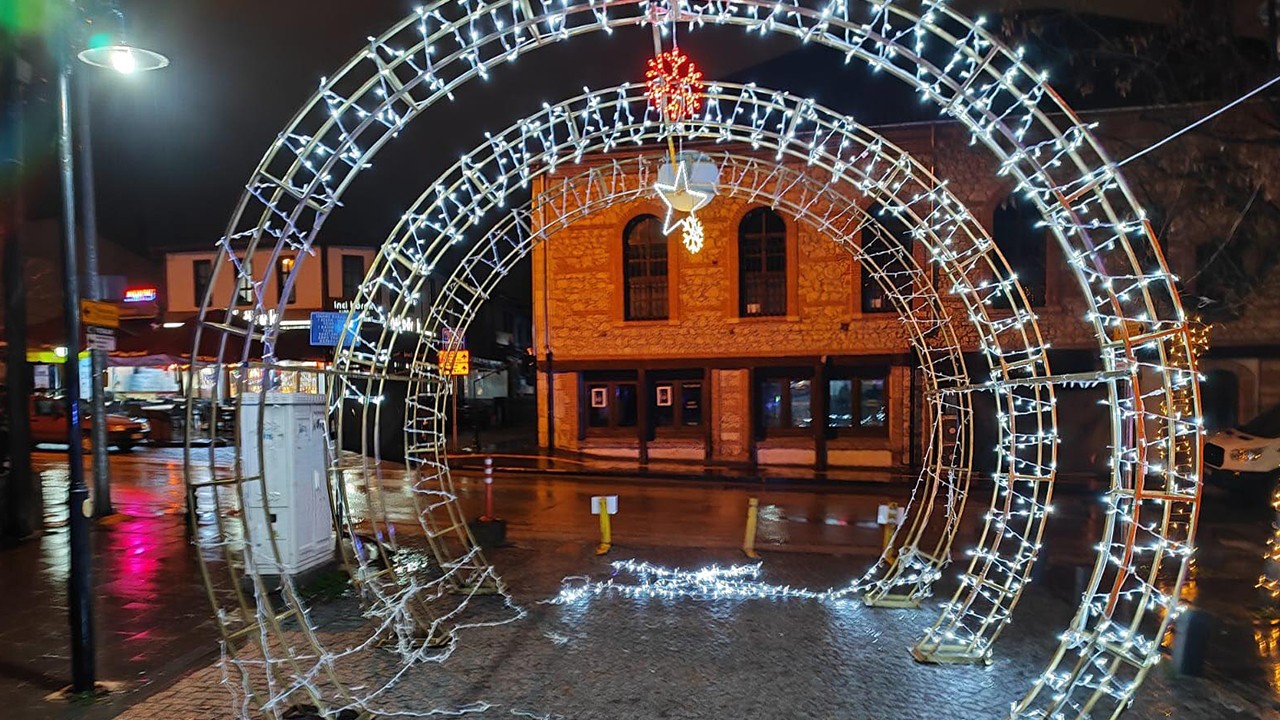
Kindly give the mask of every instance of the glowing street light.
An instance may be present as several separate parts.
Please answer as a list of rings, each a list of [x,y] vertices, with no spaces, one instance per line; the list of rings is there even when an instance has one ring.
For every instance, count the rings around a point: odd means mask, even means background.
[[[145,72],[162,69],[168,66],[170,62],[166,56],[157,52],[124,44],[113,44],[82,50],[77,56],[79,60],[91,66],[113,70],[123,75],[128,75],[138,72]]]

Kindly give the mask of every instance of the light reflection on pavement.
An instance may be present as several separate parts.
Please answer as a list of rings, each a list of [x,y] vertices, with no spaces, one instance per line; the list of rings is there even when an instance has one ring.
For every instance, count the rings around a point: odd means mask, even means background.
[[[509,539],[517,545],[542,541],[595,542],[599,526],[588,505],[592,496],[617,494],[620,508],[612,527],[619,554],[647,547],[730,549],[740,546],[748,499],[760,498],[759,549],[819,552],[855,556],[835,561],[853,578],[879,550],[882,532],[875,522],[878,506],[890,500],[905,504],[908,488],[887,486],[822,488],[643,479],[591,478],[498,474],[495,479],[495,509],[509,524]],[[189,665],[173,659],[213,652],[216,632],[190,543],[182,530],[185,492],[181,448],[147,449],[111,456],[113,501],[118,517],[94,529],[94,582],[101,678],[160,682]],[[0,555],[0,619],[0,700],[13,709],[66,683],[66,455],[39,451],[32,458],[45,488],[45,515],[49,530],[41,539]],[[1280,622],[1254,615],[1257,597],[1248,590],[1259,569],[1270,515],[1214,507],[1203,515],[1200,561],[1195,582],[1183,596],[1210,609],[1231,631],[1212,649],[1211,672],[1280,695]],[[1046,542],[1048,560],[1055,565],[1075,565],[1092,560],[1091,546],[1101,534],[1102,505],[1089,495],[1060,495]],[[411,487],[402,468],[387,463],[371,494],[360,477],[351,476],[347,494],[354,515],[367,517],[371,500],[381,505],[400,533],[420,534]],[[484,484],[479,474],[454,474],[465,516],[479,516],[484,504]],[[988,492],[976,491],[955,546],[961,550],[975,543]],[[211,489],[200,491],[200,532],[216,538]],[[229,448],[213,450],[213,465],[224,473],[232,457]],[[198,478],[210,476],[203,449],[194,468]],[[234,494],[223,488],[224,502]]]

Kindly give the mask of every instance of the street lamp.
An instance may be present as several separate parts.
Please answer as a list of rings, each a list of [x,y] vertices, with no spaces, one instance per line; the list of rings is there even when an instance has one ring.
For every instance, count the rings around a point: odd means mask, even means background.
[[[68,15],[60,48],[58,88],[59,120],[58,134],[60,181],[63,200],[64,304],[67,355],[65,388],[68,405],[69,545],[70,569],[68,584],[73,693],[93,692],[96,685],[88,516],[110,513],[104,388],[100,378],[105,366],[105,354],[97,348],[91,352],[93,417],[93,458],[96,503],[91,503],[83,472],[79,400],[81,394],[78,363],[81,341],[81,307],[77,266],[77,231],[72,105],[73,43],[79,45],[75,27],[93,21],[91,4],[67,0]],[[87,93],[80,82],[78,130],[82,136],[80,150],[84,218],[86,289],[91,300],[100,300],[91,147],[89,131]],[[158,69],[169,64],[163,55],[127,45],[122,39],[113,44],[93,42],[77,56],[88,65],[111,68],[123,74]],[[123,32],[124,15],[113,1],[108,8]],[[95,513],[93,504],[101,505]]]
[[[157,52],[122,44],[117,44],[83,50],[78,55],[79,60],[91,66],[113,70],[124,75],[161,69],[169,65],[169,58]]]
[[[117,36],[113,41],[106,36],[99,34],[90,38],[86,49],[79,52],[77,56],[80,61],[92,66],[112,70],[125,75],[162,69],[169,65],[169,59],[161,53],[132,45],[127,41],[127,31],[124,14],[116,3],[112,2],[107,11],[115,19],[117,27]],[[92,12],[88,9],[79,8],[86,16]]]

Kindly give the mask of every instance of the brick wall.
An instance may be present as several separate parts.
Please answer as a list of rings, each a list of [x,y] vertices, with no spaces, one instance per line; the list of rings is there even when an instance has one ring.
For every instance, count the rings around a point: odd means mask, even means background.
[[[907,352],[906,336],[895,314],[862,314],[860,300],[860,270],[847,250],[787,216],[789,284],[788,312],[785,317],[739,318],[737,303],[737,224],[752,205],[722,194],[699,214],[706,229],[706,245],[699,255],[689,255],[673,234],[669,251],[670,319],[632,323],[623,319],[622,236],[626,223],[641,212],[662,216],[663,207],[655,198],[614,206],[577,222],[554,235],[534,256],[535,324],[539,358],[544,357],[543,330],[549,317],[551,344],[557,361],[606,361],[623,358],[652,360],[813,357],[836,355],[901,355]],[[1197,245],[1223,242],[1238,211],[1193,199],[1179,199],[1180,181],[1162,169],[1189,153],[1235,153],[1246,166],[1280,168],[1280,149],[1225,145],[1202,138],[1191,138],[1125,168],[1137,196],[1162,207],[1200,201],[1195,223],[1181,215],[1161,226],[1163,251],[1177,275],[1193,278]],[[971,146],[967,132],[957,125],[885,130],[885,134],[934,171],[989,230],[995,208],[1013,189],[1013,181],[998,175],[996,163],[984,148]],[[1052,240],[1048,242],[1046,304],[1038,310],[1040,332],[1052,348],[1090,350],[1097,346],[1077,280]],[[714,370],[711,377],[713,399],[708,411],[716,457],[742,460],[749,454],[749,372],[742,370]],[[1280,279],[1263,284],[1238,319],[1215,326],[1212,342],[1230,356],[1232,346],[1280,346]],[[895,366],[889,376],[891,428],[887,439],[850,441],[838,438],[829,443],[830,451],[865,460],[875,451],[899,465],[908,460],[909,369]],[[1169,120],[1135,112],[1099,115],[1099,134],[1119,158],[1169,133]],[[1264,358],[1255,378],[1245,380],[1250,393],[1240,405],[1260,409],[1280,400],[1280,362]],[[576,381],[557,388],[557,441],[565,448],[577,437]],[[976,350],[975,335],[961,313],[956,329],[968,351]],[[1269,186],[1262,189],[1269,198],[1280,193]],[[917,259],[924,263],[924,248],[916,246]],[[544,262],[549,283],[542,283]]]

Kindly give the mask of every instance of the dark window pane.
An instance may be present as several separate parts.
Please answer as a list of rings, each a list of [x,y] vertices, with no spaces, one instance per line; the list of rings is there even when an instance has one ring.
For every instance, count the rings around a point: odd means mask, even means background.
[[[790,393],[790,427],[810,427],[812,423],[811,404],[811,382],[807,379],[797,381],[790,381],[789,385]]]
[[[761,421],[764,428],[777,428],[782,426],[782,402],[783,386],[780,381],[764,381],[761,386]]]
[[[668,318],[668,272],[667,239],[662,233],[662,222],[654,215],[641,215],[630,221],[624,231],[624,311],[628,320],[643,320],[664,319]]]
[[[636,394],[636,386],[632,384],[617,384],[615,388],[615,419],[617,427],[635,427],[637,415]]]
[[[208,291],[212,273],[212,260],[195,260],[193,266],[194,304],[198,306],[202,304]]]
[[[864,229],[862,236],[862,250],[865,257],[861,263],[862,309],[864,313],[887,312],[897,309],[885,289],[885,285],[896,289],[900,296],[910,293],[913,278],[912,265],[908,260],[912,250],[912,239],[909,228],[901,218],[878,205],[874,205],[867,212],[877,223]],[[882,276],[879,281],[875,277],[877,269]]]
[[[590,385],[588,389],[588,423],[590,427],[609,427],[609,389],[607,385]]]
[[[770,316],[786,314],[786,228],[781,216],[769,208],[755,208],[745,215],[739,226],[739,286],[740,316]]]
[[[342,291],[343,299],[350,300],[355,298],[365,274],[364,261],[363,257],[356,255],[341,255]]]
[[[682,409],[682,424],[687,427],[699,426],[702,422],[702,388],[701,383],[682,383],[681,388],[681,395],[679,399]]]
[[[859,404],[860,425],[864,427],[883,427],[887,425],[887,415],[884,400],[885,380],[881,379],[861,380]]]
[[[294,257],[282,257],[277,266],[277,293],[282,296],[284,288],[294,270],[296,261]],[[286,304],[291,304],[296,303],[297,288],[295,280],[295,284],[291,289]]]
[[[1041,219],[1037,210],[1031,202],[1014,194],[1007,197],[997,208],[993,217],[993,239],[1021,284],[1031,306],[1043,306],[1045,302],[1046,280],[1046,237],[1044,229],[1038,226]],[[1008,302],[1002,300],[998,306],[1008,307]]]
[[[854,426],[854,410],[853,381],[848,379],[835,379],[829,381],[829,412],[828,427],[849,428]]]

